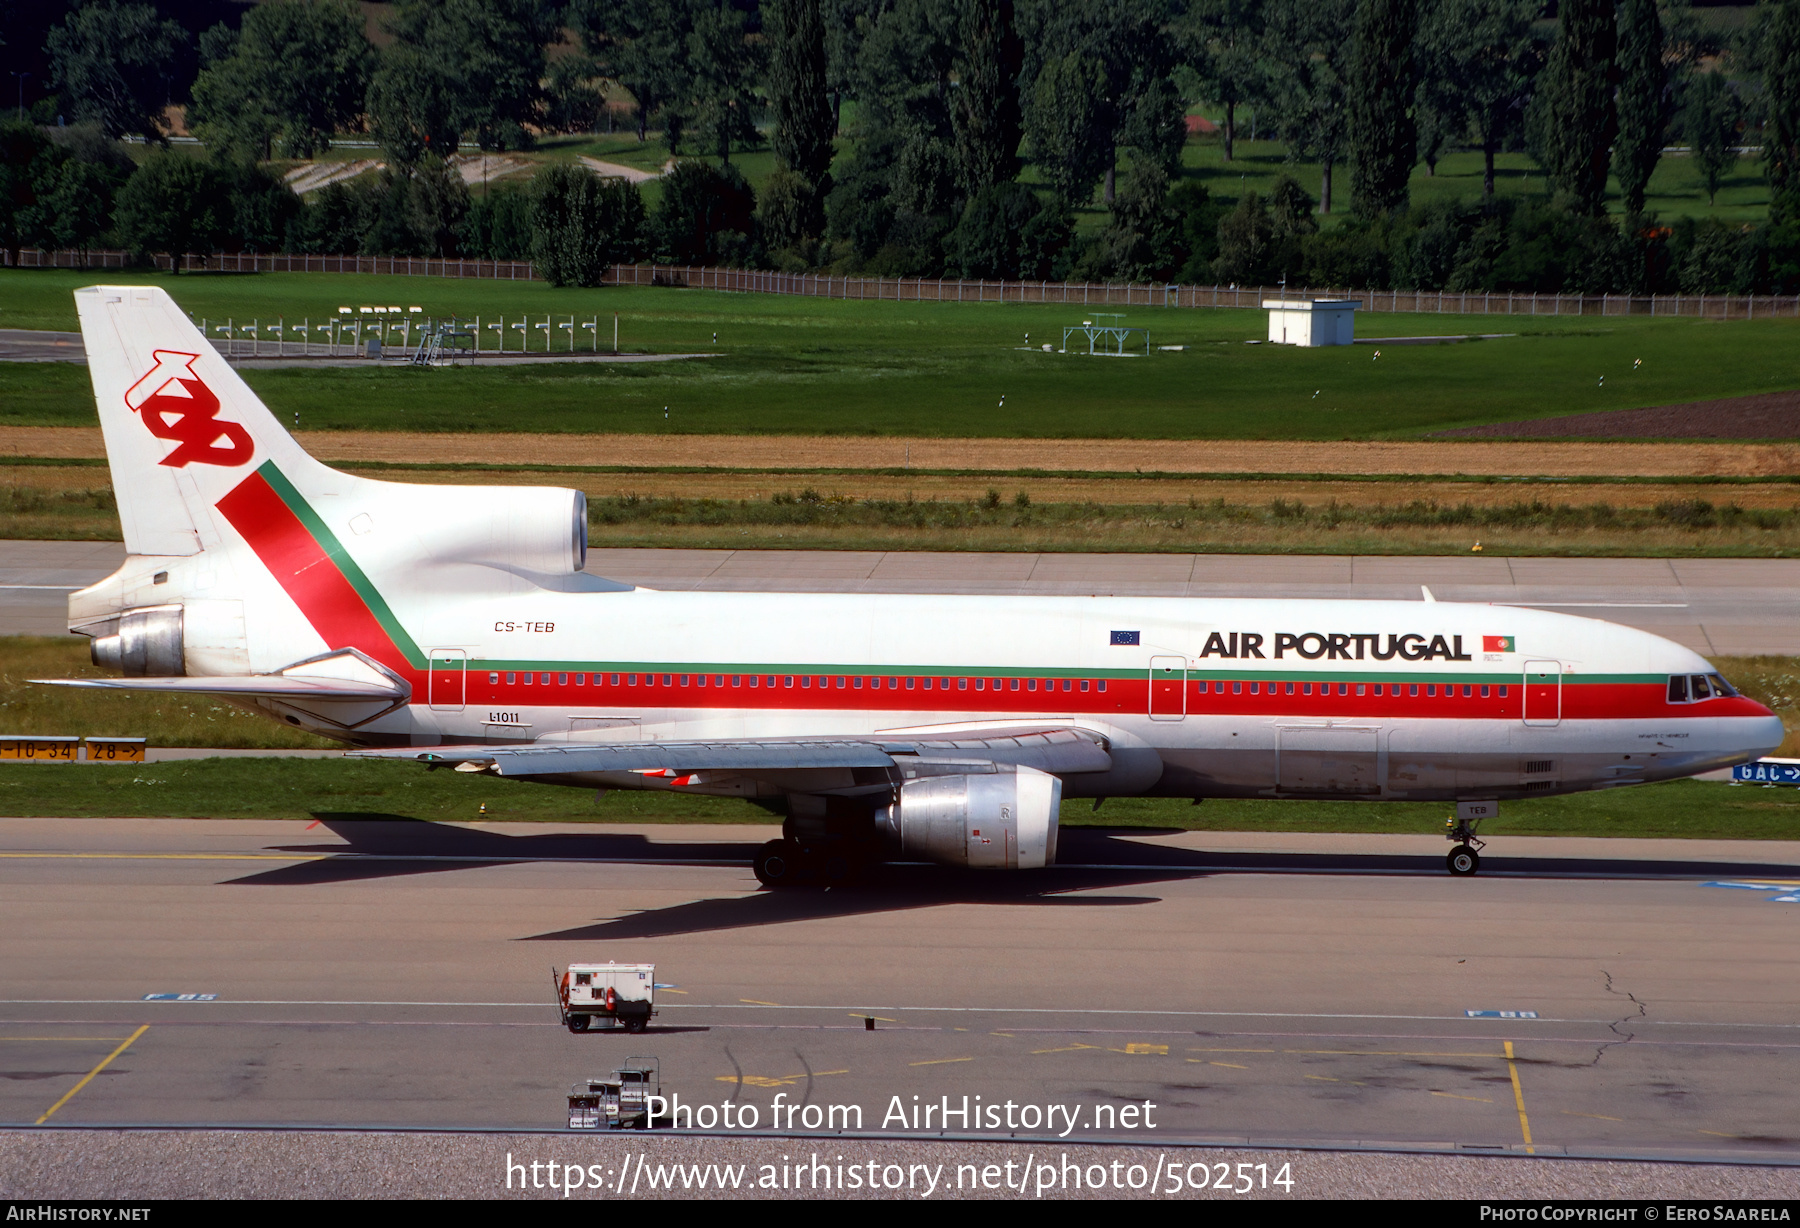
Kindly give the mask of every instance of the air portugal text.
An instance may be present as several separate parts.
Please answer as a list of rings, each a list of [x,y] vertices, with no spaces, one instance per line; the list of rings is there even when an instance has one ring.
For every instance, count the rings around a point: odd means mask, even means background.
[[[1280,633],[1272,636],[1272,656],[1278,660],[1291,653],[1305,659],[1358,660],[1472,661],[1473,657],[1463,649],[1463,636],[1380,633]],[[1264,646],[1270,639],[1261,632],[1211,632],[1199,657],[1220,657],[1228,659],[1268,659]]]

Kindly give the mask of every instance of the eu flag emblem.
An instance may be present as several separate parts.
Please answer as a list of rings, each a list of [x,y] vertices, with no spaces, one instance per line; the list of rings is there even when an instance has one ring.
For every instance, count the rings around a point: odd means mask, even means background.
[[[1483,652],[1510,653],[1516,651],[1514,645],[1514,637],[1508,636],[1483,636]]]
[[[1114,646],[1140,646],[1140,632],[1135,630],[1113,630],[1110,634],[1110,644]]]

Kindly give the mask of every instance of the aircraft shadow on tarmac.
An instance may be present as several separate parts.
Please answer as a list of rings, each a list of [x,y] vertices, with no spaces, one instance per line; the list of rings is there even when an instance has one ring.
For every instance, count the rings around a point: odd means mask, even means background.
[[[1444,875],[1442,859],[1425,855],[1213,852],[1148,843],[1141,838],[1174,833],[1181,829],[1136,827],[1064,827],[1059,837],[1058,866],[1041,871],[998,873],[919,865],[879,866],[859,885],[831,890],[757,891],[738,896],[702,899],[530,938],[540,940],[658,937],[963,904],[1064,907],[1125,907],[1160,902],[1157,896],[1088,893],[1228,873]],[[525,861],[614,861],[673,866],[724,862],[747,866],[756,844],[751,840],[665,842],[622,831],[510,835],[384,814],[316,813],[316,820],[344,844],[297,843],[273,848],[318,858],[228,881],[241,885],[304,886],[457,870]],[[1588,879],[1671,879],[1794,876],[1793,864],[1505,857],[1501,840],[1492,847],[1487,870],[1512,876]]]

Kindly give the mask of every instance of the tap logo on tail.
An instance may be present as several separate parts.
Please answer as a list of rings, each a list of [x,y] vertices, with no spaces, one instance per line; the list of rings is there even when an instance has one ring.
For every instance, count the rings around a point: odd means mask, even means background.
[[[153,436],[179,444],[159,463],[182,468],[193,462],[224,466],[237,466],[251,461],[255,450],[253,439],[241,424],[218,420],[219,399],[191,369],[199,355],[158,349],[153,352],[157,365],[127,390],[124,399],[129,408],[138,413]]]

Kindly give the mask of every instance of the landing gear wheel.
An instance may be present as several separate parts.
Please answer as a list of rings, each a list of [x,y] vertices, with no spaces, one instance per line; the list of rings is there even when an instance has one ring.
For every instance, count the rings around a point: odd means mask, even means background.
[[[590,1017],[585,1015],[569,1015],[567,1023],[568,1029],[573,1033],[583,1033],[589,1030]]]
[[[1448,854],[1446,864],[1450,873],[1455,876],[1474,876],[1480,867],[1480,856],[1475,850],[1466,845],[1458,845]]]
[[[767,841],[758,851],[753,862],[753,872],[763,886],[774,889],[793,887],[799,884],[802,877],[802,858],[799,848],[787,839]]]

